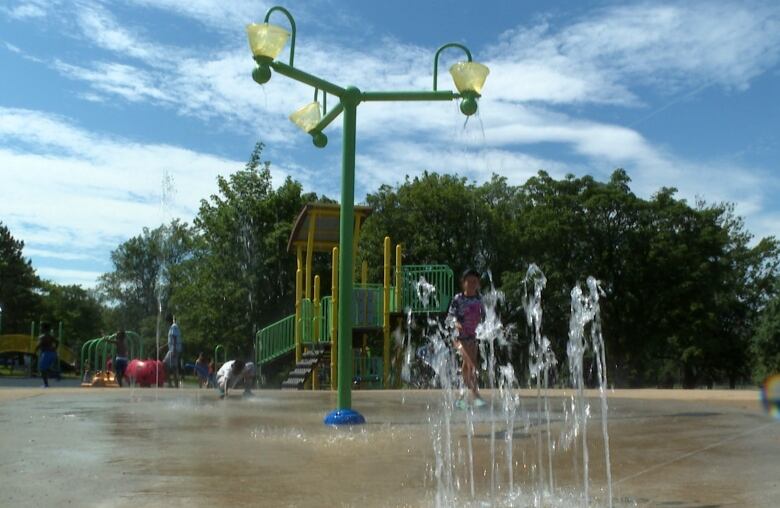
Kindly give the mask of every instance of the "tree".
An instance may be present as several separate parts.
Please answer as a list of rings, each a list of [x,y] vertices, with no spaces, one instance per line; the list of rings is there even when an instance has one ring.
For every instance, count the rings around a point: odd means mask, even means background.
[[[363,226],[358,261],[368,261],[372,280],[381,280],[383,238],[388,235],[403,245],[403,264],[447,264],[458,274],[466,267],[492,271],[494,282],[507,294],[501,317],[519,331],[511,361],[525,366],[528,337],[522,305],[525,272],[532,262],[541,267],[548,280],[544,298],[544,331],[565,373],[571,288],[593,274],[607,293],[601,304],[610,380],[619,386],[698,386],[726,382],[732,386],[751,377],[759,377],[776,369],[777,339],[775,332],[780,249],[774,237],[755,242],[730,204],[687,203],[672,187],[663,187],[649,199],[638,198],[631,190],[629,174],[618,168],[607,181],[571,175],[558,179],[542,171],[521,185],[511,185],[499,175],[480,185],[457,176],[427,172],[394,186],[384,185],[366,197],[374,211]],[[272,186],[269,162],[261,162],[263,145],[258,143],[244,169],[217,179],[217,192],[202,202],[192,230],[176,222],[165,228],[149,230],[121,245],[112,255],[116,270],[104,276],[101,286],[105,299],[113,304],[113,322],[143,322],[152,330],[162,300],[179,316],[190,353],[210,349],[219,342],[235,353],[249,354],[255,330],[292,313],[296,265],[286,246],[295,216],[305,203],[325,198],[303,193],[301,185],[288,177],[277,189]],[[323,276],[323,288],[329,287],[329,256],[315,256],[314,272]]]
[[[181,318],[182,327],[198,349],[212,348],[217,343],[227,344],[229,351],[249,354],[255,331],[294,311],[295,257],[287,251],[287,243],[294,219],[305,203],[318,200],[316,194],[303,194],[301,185],[288,177],[277,189],[272,188],[270,162],[261,162],[263,143],[258,143],[244,169],[217,179],[218,192],[202,201],[195,223],[196,233],[193,256],[180,266],[179,272],[184,283],[173,295],[172,302]]]
[[[96,297],[88,291],[77,285],[58,285],[44,280],[42,284],[42,314],[48,320],[54,324],[62,321],[64,344],[74,348],[86,340],[100,336],[104,328],[102,320],[102,308]]]
[[[698,203],[694,206],[676,197],[676,188],[662,188],[649,200],[640,199],[631,192],[629,175],[618,168],[605,183],[588,176],[557,179],[542,171],[518,187],[497,176],[479,186],[457,177],[427,173],[394,187],[385,185],[367,198],[374,211],[365,226],[361,242],[362,254],[379,277],[382,236],[390,235],[404,246],[404,263],[444,263],[458,271],[474,263],[480,270],[491,269],[496,283],[502,286],[507,296],[503,319],[518,325],[520,345],[526,344],[525,319],[521,306],[526,268],[533,262],[542,268],[548,281],[544,295],[545,331],[564,370],[571,288],[590,274],[599,279],[608,296],[602,300],[602,316],[610,363],[610,377],[620,385],[673,385],[680,381],[686,388],[726,380],[732,386],[748,377],[751,363],[748,342],[758,312],[773,293],[771,281],[778,275],[778,248],[774,238],[764,239],[750,248],[751,238],[730,205]],[[515,348],[515,362],[525,365],[524,347]]]
[[[486,249],[484,227],[489,219],[481,202],[476,186],[457,176],[425,172],[422,176],[404,180],[403,184],[395,188],[385,185],[381,186],[378,191],[367,196],[368,203],[373,209],[373,213],[367,220],[361,234],[359,260],[367,260],[374,280],[381,278],[383,238],[389,234],[394,242],[402,244],[404,264],[435,263],[449,265],[458,273],[467,267],[475,267],[480,270],[487,268],[487,263],[493,254]]]
[[[122,243],[111,254],[114,271],[101,275],[98,290],[103,301],[108,307],[106,323],[112,330],[120,328],[134,330],[146,337],[154,336],[156,332],[156,325],[159,314],[165,312],[171,295],[179,284],[177,267],[189,256],[192,248],[192,234],[187,224],[174,219],[170,224],[153,229],[144,228],[141,234]]]
[[[2,310],[2,326],[5,333],[28,331],[31,320],[35,319],[39,309],[40,297],[36,291],[40,283],[29,259],[25,259],[23,255],[24,242],[13,237],[10,230],[0,221],[0,306]]]

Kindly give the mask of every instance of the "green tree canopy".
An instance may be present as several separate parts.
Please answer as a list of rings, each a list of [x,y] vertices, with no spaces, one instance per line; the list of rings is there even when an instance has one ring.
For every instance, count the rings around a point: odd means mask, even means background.
[[[778,244],[772,237],[754,244],[730,205],[698,203],[694,206],[676,197],[676,188],[662,188],[648,201],[631,193],[628,173],[618,168],[607,182],[599,182],[589,176],[557,179],[542,171],[519,186],[511,186],[499,175],[479,186],[457,177],[427,173],[394,187],[385,185],[367,198],[375,213],[368,219],[361,242],[363,255],[373,267],[381,267],[381,238],[388,235],[404,246],[404,263],[445,263],[458,272],[467,266],[492,270],[494,281],[506,291],[508,301],[503,315],[524,331],[525,323],[521,307],[524,273],[531,262],[540,266],[549,280],[544,294],[545,330],[561,363],[565,358],[571,288],[591,274],[599,279],[607,293],[602,310],[611,374],[619,385],[667,385],[680,381],[685,387],[722,380],[732,383],[749,378],[750,364],[749,343],[757,314],[773,294],[772,279],[777,276]],[[515,349],[515,360],[525,365],[524,346]],[[529,339],[521,334],[521,345]]]
[[[25,333],[29,331],[30,322],[36,318],[39,310],[40,296],[36,291],[40,282],[32,266],[31,261],[23,256],[24,242],[13,237],[7,226],[0,222],[0,308],[2,308],[2,327],[3,333]]]
[[[192,232],[186,223],[175,220],[169,224],[160,226],[154,229],[144,228],[141,234],[131,238],[118,246],[111,254],[114,271],[101,275],[98,287],[102,300],[107,307],[106,316],[107,331],[112,332],[119,328],[133,330],[147,337],[155,336],[158,315],[167,311],[170,297],[180,285],[178,267],[191,255],[192,245]]]
[[[100,336],[104,330],[102,308],[97,298],[89,291],[77,285],[58,285],[44,280],[41,291],[42,301],[42,315],[56,326],[58,322],[62,322],[64,344],[71,347],[77,347],[86,340]]]
[[[181,318],[181,325],[194,347],[208,352],[218,343],[226,345],[231,355],[250,355],[255,331],[289,314],[294,310],[295,256],[286,250],[294,219],[305,203],[318,200],[316,194],[303,193],[301,184],[288,177],[279,187],[273,188],[269,162],[261,162],[263,144],[257,144],[245,168],[225,177],[217,177],[217,193],[202,201],[195,223],[195,239],[193,257],[180,266],[180,274],[185,283],[172,297],[172,304]]]

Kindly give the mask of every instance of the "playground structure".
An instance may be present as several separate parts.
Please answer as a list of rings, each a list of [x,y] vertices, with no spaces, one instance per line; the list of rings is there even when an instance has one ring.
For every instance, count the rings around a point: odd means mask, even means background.
[[[116,338],[116,333],[86,341],[81,347],[80,361],[82,387],[119,387],[112,371],[106,367],[108,359],[113,359],[116,355],[116,346],[113,342]],[[129,359],[138,358],[143,358],[143,341],[137,333],[130,331],[125,331],[128,348]],[[94,371],[94,375],[90,376],[90,371]]]
[[[31,322],[30,334],[8,334],[0,335],[0,355],[11,354],[19,354],[37,357],[36,347],[38,342],[37,338],[40,331],[40,322]],[[58,336],[59,346],[57,352],[60,364],[56,367],[61,368],[63,364],[70,368],[75,369],[76,365],[76,356],[71,349],[63,345],[63,331],[62,322],[60,322],[58,328]]]
[[[296,253],[297,263],[295,293],[295,313],[260,330],[255,337],[256,364],[261,368],[294,352],[295,367],[281,387],[296,389],[310,388],[315,390],[324,385],[336,391],[340,366],[337,359],[339,301],[338,274],[340,208],[338,204],[310,203],[305,206],[296,219],[288,244],[288,251]],[[402,317],[407,309],[414,313],[445,313],[453,296],[454,280],[452,269],[445,265],[403,265],[401,244],[395,246],[395,263],[393,263],[391,238],[385,236],[383,248],[383,279],[381,283],[369,283],[366,261],[361,265],[360,280],[353,285],[353,324],[351,341],[354,350],[351,380],[357,386],[383,388],[399,381],[398,367],[393,360],[401,358],[393,352],[391,330],[404,321]],[[322,297],[320,276],[313,273],[313,257],[316,252],[331,253],[331,295]],[[372,211],[370,207],[356,206],[354,210],[353,255],[357,255],[361,226]],[[422,277],[436,287],[437,294],[427,306],[422,303],[415,286]],[[382,347],[379,356],[371,350],[368,340],[381,332]]]

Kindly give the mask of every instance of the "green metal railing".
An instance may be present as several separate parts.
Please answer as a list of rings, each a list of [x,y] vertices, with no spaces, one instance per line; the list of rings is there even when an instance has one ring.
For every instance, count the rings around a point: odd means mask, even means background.
[[[303,298],[301,301],[301,343],[309,343],[313,342],[314,334],[314,305],[311,299]]]
[[[262,329],[257,333],[256,338],[257,364],[260,365],[271,361],[295,349],[295,315],[293,314]]]
[[[321,342],[330,342],[331,340],[332,307],[332,296],[325,296],[320,301],[320,310],[321,316],[319,324],[320,325],[319,340]]]
[[[354,381],[365,388],[369,387],[382,388],[383,362],[383,357],[375,357],[363,356],[356,353],[353,359],[353,365]]]
[[[80,357],[80,362],[82,373],[85,371],[85,360],[90,362],[90,370],[104,370],[107,359],[112,358],[116,355],[116,346],[108,341],[116,339],[116,334],[113,334],[89,340],[82,345]],[[126,331],[126,338],[128,349],[129,359],[143,357],[143,340],[137,333],[130,331]]]
[[[381,328],[383,323],[383,286],[380,284],[355,284],[354,289],[353,303],[354,309],[353,327],[366,328],[372,327],[377,328]]]
[[[437,313],[446,312],[454,293],[454,276],[452,270],[446,265],[405,265],[402,269],[402,299],[405,307],[411,307],[413,313],[421,313],[428,312]],[[435,292],[431,294],[427,306],[423,302],[417,288],[421,277],[436,288]]]
[[[402,297],[403,306],[411,306],[413,312],[446,312],[453,295],[454,279],[452,270],[447,265],[410,265],[402,267]],[[262,365],[295,350],[295,315],[293,314],[260,330],[256,336],[257,364]],[[379,284],[356,284],[354,288],[353,305],[353,326],[361,328],[381,328],[383,324],[383,286]],[[304,298],[301,302],[301,343],[307,346],[313,344],[317,318],[312,300]],[[327,296],[320,299],[319,320],[319,342],[331,342],[332,304],[332,296]],[[423,304],[416,288],[421,276],[436,288],[436,292],[431,297],[427,307]],[[390,308],[392,312],[400,312],[395,297],[395,287],[390,288]],[[381,358],[371,358],[372,362],[380,362],[381,373]],[[355,364],[356,369],[360,366]]]

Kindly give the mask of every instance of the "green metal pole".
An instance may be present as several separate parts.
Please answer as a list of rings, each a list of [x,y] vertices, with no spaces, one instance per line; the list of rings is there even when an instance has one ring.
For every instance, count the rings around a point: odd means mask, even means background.
[[[362,97],[363,101],[448,101],[456,99],[460,95],[450,91],[379,91],[375,92],[363,92]]]
[[[339,410],[351,409],[351,391],[353,364],[352,338],[353,306],[353,248],[355,157],[356,151],[356,121],[357,107],[361,99],[361,93],[356,87],[348,87],[341,100],[344,107],[341,201],[340,220],[340,254],[338,326],[338,390],[337,401]]]

